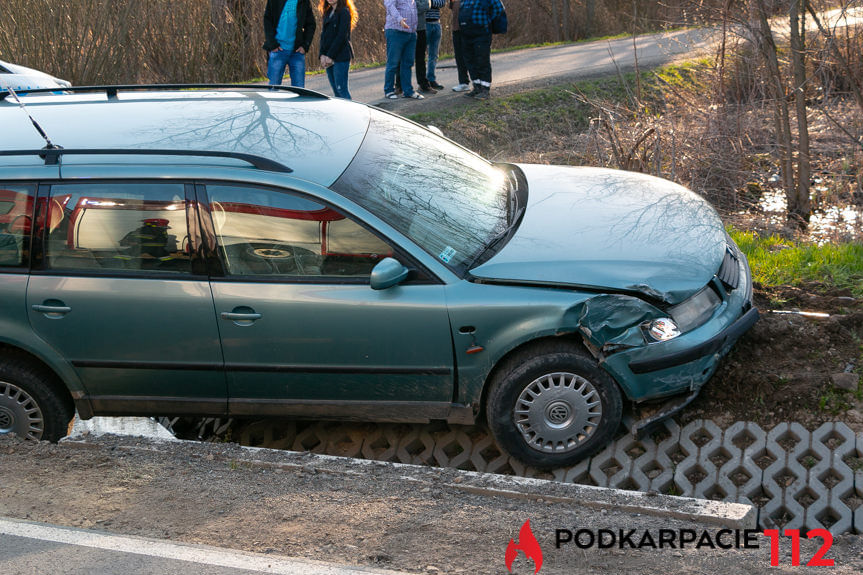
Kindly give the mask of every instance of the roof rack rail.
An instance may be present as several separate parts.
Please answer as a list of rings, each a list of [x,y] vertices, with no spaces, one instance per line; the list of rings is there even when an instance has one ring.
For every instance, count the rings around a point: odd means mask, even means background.
[[[57,88],[15,89],[16,94],[56,93],[60,92],[67,93],[90,92],[105,92],[109,99],[116,98],[118,91],[174,91],[208,89],[223,89],[269,91],[288,91],[299,95],[326,99],[330,99],[327,95],[308,89],[282,85],[274,86],[258,84],[144,84],[140,85],[112,85],[76,86]],[[7,89],[0,87],[0,100],[4,100],[10,93]]]
[[[154,149],[66,149],[59,147],[30,150],[0,150],[0,156],[18,156],[37,155],[45,160],[45,165],[57,165],[61,156],[66,155],[137,155],[160,156],[218,157],[235,159],[244,161],[260,170],[282,173],[290,173],[294,171],[285,165],[265,157],[244,153],[224,151],[202,150]]]

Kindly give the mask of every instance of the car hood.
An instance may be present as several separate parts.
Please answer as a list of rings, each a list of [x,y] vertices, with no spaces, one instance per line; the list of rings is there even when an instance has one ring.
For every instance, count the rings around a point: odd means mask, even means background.
[[[512,238],[494,257],[472,270],[471,275],[481,280],[563,286],[638,293],[673,304],[684,300],[705,286],[720,267],[725,251],[726,237],[723,225],[715,210],[700,196],[672,182],[638,173],[598,168],[560,167],[536,165],[519,165],[528,180],[529,199],[521,223]]]

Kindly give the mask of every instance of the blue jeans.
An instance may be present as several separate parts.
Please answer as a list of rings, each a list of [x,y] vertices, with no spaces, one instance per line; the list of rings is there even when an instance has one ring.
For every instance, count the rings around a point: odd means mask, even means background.
[[[428,53],[427,78],[430,83],[436,83],[436,79],[435,72],[442,32],[441,26],[439,22],[426,22],[426,36]]]
[[[305,55],[298,52],[290,52],[283,49],[278,51],[270,52],[269,55],[267,73],[269,85],[281,85],[286,67],[289,71],[291,86],[300,87],[304,87],[305,65]]]
[[[411,97],[414,92],[411,82],[411,69],[414,62],[417,36],[415,32],[407,32],[391,29],[385,29],[386,43],[386,61],[384,94],[393,93],[396,74],[398,73],[402,89],[405,97]]]
[[[348,89],[348,74],[350,66],[350,60],[342,62],[335,62],[326,69],[327,76],[335,97],[351,100],[351,96]]]

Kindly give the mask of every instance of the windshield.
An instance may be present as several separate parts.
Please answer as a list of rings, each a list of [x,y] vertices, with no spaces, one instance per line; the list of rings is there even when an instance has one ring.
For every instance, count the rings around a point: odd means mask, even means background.
[[[506,169],[495,165],[459,146],[416,125],[385,113],[373,110],[368,134],[357,154],[342,176],[332,185],[333,189],[364,207],[410,238],[423,249],[443,262],[460,275],[484,252],[486,247],[506,232],[513,211],[511,202],[515,195],[515,183]]]

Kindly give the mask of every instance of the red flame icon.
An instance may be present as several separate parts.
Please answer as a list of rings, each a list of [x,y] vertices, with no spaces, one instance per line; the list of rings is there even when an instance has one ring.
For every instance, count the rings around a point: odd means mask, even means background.
[[[508,571],[512,572],[511,567],[518,554],[519,550],[523,551],[526,557],[534,561],[535,569],[535,575],[539,572],[543,561],[543,554],[538,542],[532,532],[530,526],[529,520],[526,520],[520,529],[519,534],[519,544],[512,539],[510,540],[505,553],[505,561]]]

